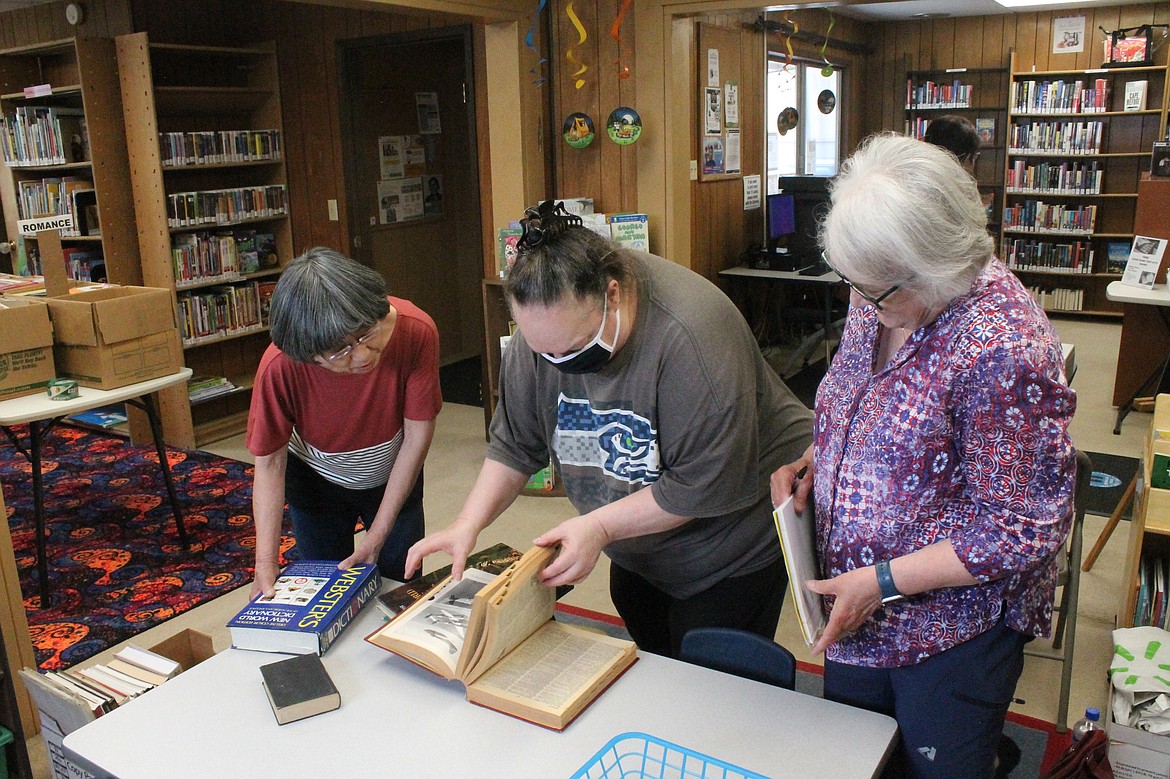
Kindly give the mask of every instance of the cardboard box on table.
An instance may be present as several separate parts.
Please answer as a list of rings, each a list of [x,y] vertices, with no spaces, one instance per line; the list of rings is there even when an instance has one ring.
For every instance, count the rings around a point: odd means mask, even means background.
[[[46,304],[38,300],[5,297],[0,300],[0,400],[43,392],[55,373],[53,349],[53,331]]]
[[[74,379],[82,386],[106,390],[176,373],[182,366],[182,352],[174,315],[172,294],[165,289],[131,286],[105,288],[46,298],[54,330],[56,368],[60,376]]]
[[[149,647],[150,650],[178,663],[184,671],[214,655],[213,641],[211,636],[200,631],[188,628],[181,631]]]

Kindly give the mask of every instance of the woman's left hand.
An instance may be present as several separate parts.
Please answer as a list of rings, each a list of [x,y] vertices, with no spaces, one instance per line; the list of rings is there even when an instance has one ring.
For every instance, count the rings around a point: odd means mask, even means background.
[[[811,648],[812,654],[821,654],[831,644],[855,631],[881,604],[881,596],[874,567],[868,566],[853,570],[827,580],[813,580],[806,583],[807,588],[813,592],[835,597],[830,619],[821,636]]]
[[[338,569],[343,570],[353,566],[365,563],[373,564],[377,562],[380,552],[380,545],[374,549],[372,544],[359,543],[354,553],[344,560],[338,565]]]
[[[591,514],[585,514],[565,521],[533,541],[535,545],[545,547],[560,543],[561,549],[557,557],[547,565],[541,576],[542,583],[549,587],[577,583],[586,578],[593,569],[604,547],[610,541],[599,520]]]

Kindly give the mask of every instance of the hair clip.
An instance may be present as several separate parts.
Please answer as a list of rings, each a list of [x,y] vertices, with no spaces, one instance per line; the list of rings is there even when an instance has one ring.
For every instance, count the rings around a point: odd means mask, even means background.
[[[525,209],[525,218],[520,220],[523,232],[517,243],[517,250],[532,250],[541,245],[546,239],[550,239],[572,227],[583,227],[583,221],[580,216],[569,213],[561,202],[546,200],[535,206]]]

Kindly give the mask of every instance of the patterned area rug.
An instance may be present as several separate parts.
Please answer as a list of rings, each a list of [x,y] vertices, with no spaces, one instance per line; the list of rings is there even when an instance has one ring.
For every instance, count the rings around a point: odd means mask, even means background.
[[[133,446],[124,439],[59,424],[48,434],[43,449],[50,597],[48,608],[40,609],[30,464],[5,438],[0,450],[0,475],[24,601],[37,660],[42,669],[59,669],[71,666],[107,648],[251,581],[254,539],[251,505],[252,466],[203,452],[167,449],[190,543],[185,551],[179,540],[154,446]],[[294,545],[286,527],[282,553]]]

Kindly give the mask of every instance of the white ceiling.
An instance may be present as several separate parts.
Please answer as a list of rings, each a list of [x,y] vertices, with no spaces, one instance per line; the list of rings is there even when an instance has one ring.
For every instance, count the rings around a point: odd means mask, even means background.
[[[835,4],[834,11],[842,15],[874,21],[892,21],[919,18],[923,15],[949,17],[991,15],[1018,12],[1034,12],[1038,10],[1074,10],[1099,6],[1119,5],[1118,0],[1083,0],[1058,3],[1028,8],[1008,9],[993,0],[911,0],[862,2],[846,2],[840,5]],[[1127,0],[1126,4],[1152,3],[1158,0]]]

